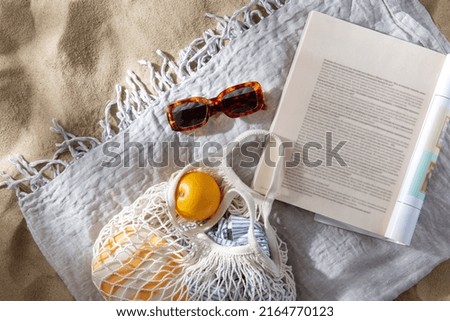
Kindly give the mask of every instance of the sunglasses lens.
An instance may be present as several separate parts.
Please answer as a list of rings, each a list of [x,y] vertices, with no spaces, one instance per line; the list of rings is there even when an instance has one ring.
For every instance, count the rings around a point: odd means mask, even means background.
[[[193,126],[199,125],[206,119],[207,115],[207,107],[205,104],[198,102],[189,102],[178,106],[172,110],[173,118],[176,124],[181,128],[187,128]]]
[[[227,94],[222,97],[222,103],[228,114],[231,114],[237,116],[250,112],[254,110],[258,107],[258,99],[257,95],[255,91],[252,87],[243,87],[235,90]]]

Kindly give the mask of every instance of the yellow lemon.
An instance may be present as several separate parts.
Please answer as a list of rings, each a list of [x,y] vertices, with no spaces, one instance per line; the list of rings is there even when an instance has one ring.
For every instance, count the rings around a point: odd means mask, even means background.
[[[200,221],[208,218],[214,214],[219,206],[221,198],[221,194],[219,186],[213,177],[206,173],[193,171],[182,176],[178,184],[175,197],[176,201],[176,212],[182,217],[188,220],[195,220]]]

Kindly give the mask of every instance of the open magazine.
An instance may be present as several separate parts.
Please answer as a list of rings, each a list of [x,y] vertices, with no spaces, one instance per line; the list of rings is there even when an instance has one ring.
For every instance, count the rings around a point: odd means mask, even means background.
[[[289,73],[271,130],[285,141],[293,143],[278,199],[316,213],[316,220],[403,244],[410,244],[425,196],[426,190],[450,120],[450,57],[433,51],[317,12],[311,12],[307,22]],[[266,193],[272,169],[269,162],[261,161],[256,172],[253,186],[258,192]]]

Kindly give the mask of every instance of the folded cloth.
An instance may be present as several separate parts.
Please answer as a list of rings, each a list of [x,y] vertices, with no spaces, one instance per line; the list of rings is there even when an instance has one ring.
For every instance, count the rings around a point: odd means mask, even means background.
[[[213,97],[227,86],[251,80],[259,81],[265,91],[268,109],[243,118],[233,119],[220,115],[211,118],[207,125],[196,131],[195,139],[202,145],[208,142],[226,143],[243,131],[254,128],[268,128],[274,115],[289,68],[309,11],[317,10],[444,53],[450,52],[450,45],[438,31],[425,9],[415,0],[325,0],[288,1],[284,6],[280,0],[259,0],[259,8],[247,6],[237,15],[219,20],[218,33],[205,33],[205,45],[202,49],[195,43],[181,55],[182,61],[177,65],[167,59],[163,63],[163,77],[154,77],[146,88],[134,75],[130,76],[130,88],[125,94],[119,93],[117,103],[120,133],[116,135],[106,119],[102,144],[86,153],[50,182],[34,179],[39,171],[30,171],[33,194],[20,194],[20,205],[34,239],[48,260],[64,281],[77,300],[101,299],[91,280],[90,265],[92,258],[92,246],[101,228],[125,206],[131,203],[150,186],[167,179],[177,166],[156,166],[154,160],[173,159],[174,153],[168,142],[184,142],[192,140],[192,136],[171,131],[167,123],[164,109],[167,104],[182,98],[197,96]],[[314,222],[313,215],[301,209],[278,202],[273,207],[273,222],[280,237],[287,242],[297,286],[298,300],[373,300],[392,299],[416,283],[442,261],[450,257],[450,221],[447,216],[450,211],[450,199],[442,194],[450,188],[450,153],[447,134],[411,246],[406,247],[349,232]],[[169,77],[172,72],[183,80],[176,86]],[[251,171],[237,169],[244,179],[250,179]],[[185,148],[180,155],[198,154],[198,150]],[[148,94],[148,87],[152,87],[158,96]],[[149,145],[153,153],[142,153]],[[20,186],[9,180],[9,187]],[[107,106],[107,115],[112,104]],[[70,143],[76,142],[72,137]]]
[[[217,243],[224,246],[228,246],[232,247],[237,246],[242,246],[248,244],[248,233],[250,222],[249,218],[242,216],[234,215],[230,215],[227,217],[222,217],[214,227],[206,233],[209,236]],[[256,241],[263,252],[270,258],[270,250],[268,244],[268,240],[263,228],[259,222],[255,222],[254,233]]]

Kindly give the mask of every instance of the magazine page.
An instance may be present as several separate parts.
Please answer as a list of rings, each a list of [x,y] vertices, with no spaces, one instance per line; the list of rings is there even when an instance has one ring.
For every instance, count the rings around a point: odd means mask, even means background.
[[[362,230],[385,236],[410,161],[425,119],[446,56],[424,48],[314,11],[309,18],[293,62],[271,130],[288,142],[295,142],[291,160],[286,165],[286,172],[278,199]],[[254,189],[264,193],[271,165],[261,162],[254,179]]]
[[[436,165],[436,161],[441,148],[446,130],[449,128],[450,118],[450,56],[447,56],[428,114],[414,152],[401,189],[392,217],[385,235],[388,238],[397,240],[404,244],[409,244],[411,240],[425,197],[428,184]]]

